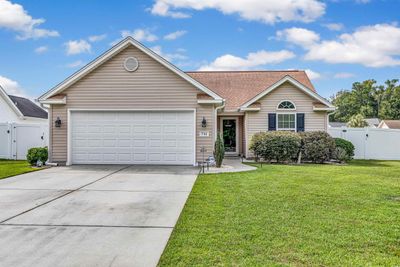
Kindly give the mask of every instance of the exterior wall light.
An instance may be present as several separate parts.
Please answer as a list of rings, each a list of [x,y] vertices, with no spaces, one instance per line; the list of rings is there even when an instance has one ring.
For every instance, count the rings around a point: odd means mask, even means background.
[[[207,126],[207,122],[205,118],[206,117],[203,117],[202,122],[203,123],[201,123],[203,128],[206,128]]]
[[[61,127],[61,125],[62,123],[60,118],[58,116],[57,119],[55,121],[55,127],[59,127],[57,128]]]

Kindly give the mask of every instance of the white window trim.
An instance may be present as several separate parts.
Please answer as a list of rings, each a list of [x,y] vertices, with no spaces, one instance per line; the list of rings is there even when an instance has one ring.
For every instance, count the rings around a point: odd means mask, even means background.
[[[279,131],[293,131],[293,129],[296,133],[297,131],[297,113],[293,112],[280,112],[280,113],[276,113],[276,130]],[[278,127],[279,123],[278,124],[279,116],[281,114],[289,114],[294,115],[295,121],[295,127],[293,128],[280,128]]]
[[[280,101],[276,107],[276,110],[280,110],[285,111],[285,110],[289,111],[293,111],[297,109],[296,105],[293,101],[289,100],[283,100],[281,101]],[[284,102],[289,102],[293,104],[294,105],[294,109],[289,109],[279,108],[279,106]]]

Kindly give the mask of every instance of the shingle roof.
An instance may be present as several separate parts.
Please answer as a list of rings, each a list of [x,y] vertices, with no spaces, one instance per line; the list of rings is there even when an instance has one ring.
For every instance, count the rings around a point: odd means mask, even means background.
[[[237,109],[242,105],[262,92],[272,85],[288,75],[302,84],[311,90],[315,92],[315,89],[309,79],[305,71],[293,70],[288,71],[204,71],[186,72],[186,73],[225,99],[226,99],[226,110],[233,110]]]
[[[386,124],[390,129],[400,129],[400,120],[383,120],[382,123]]]
[[[22,97],[10,95],[8,95],[11,100],[24,116],[31,117],[46,119],[48,118],[48,116],[47,112],[35,104],[30,100]]]

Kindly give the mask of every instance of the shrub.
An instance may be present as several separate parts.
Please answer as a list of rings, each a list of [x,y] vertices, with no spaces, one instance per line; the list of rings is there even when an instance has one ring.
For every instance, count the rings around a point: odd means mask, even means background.
[[[215,142],[214,151],[214,156],[216,163],[216,167],[220,168],[222,164],[224,156],[225,150],[223,139],[220,132],[219,134],[218,132],[217,138]]]
[[[279,162],[289,161],[296,158],[300,149],[301,139],[299,135],[292,132],[278,131],[272,132],[266,132],[258,133],[253,136],[250,144],[250,148],[257,157],[262,157],[263,159],[268,161],[275,160]]]
[[[350,158],[346,151],[346,150],[341,147],[336,147],[333,153],[332,157],[340,162],[345,162],[349,160],[350,160]]]
[[[36,165],[37,161],[39,160],[44,163],[45,162],[47,161],[48,157],[48,151],[47,147],[34,147],[36,148],[31,148],[29,149],[26,157],[28,162],[33,166]]]
[[[327,133],[323,131],[314,131],[308,132],[301,133],[302,141],[302,147],[301,149],[303,158],[311,161],[317,163],[322,163],[331,159],[333,153],[336,147],[334,139]]]
[[[354,156],[354,152],[355,148],[353,144],[351,142],[341,138],[335,138],[335,143],[337,148],[341,148],[344,149],[348,156],[348,160],[351,160]]]

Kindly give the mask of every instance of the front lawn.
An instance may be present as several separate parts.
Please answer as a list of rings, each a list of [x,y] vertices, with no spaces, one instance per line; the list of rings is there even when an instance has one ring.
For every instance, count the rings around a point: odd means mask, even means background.
[[[231,266],[311,266],[400,266],[400,162],[378,161],[353,161],[349,166],[315,165],[288,166],[284,165],[264,165],[262,169],[244,173],[211,174],[199,176],[160,262],[160,266],[214,266],[218,265]]]
[[[11,160],[0,160],[0,179],[6,178],[8,177],[17,175],[33,171],[38,170],[37,168],[32,168],[27,161],[23,161],[17,160],[19,161]]]

